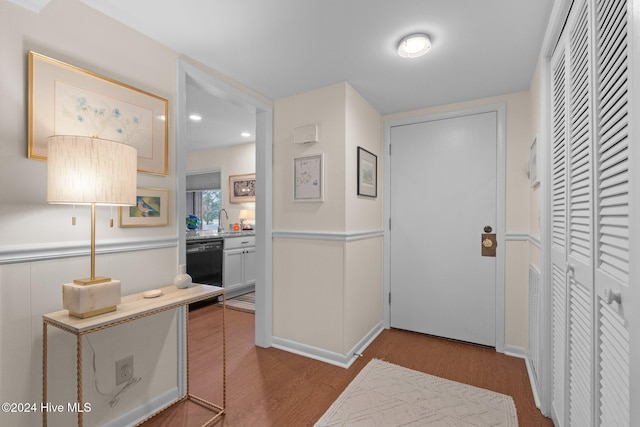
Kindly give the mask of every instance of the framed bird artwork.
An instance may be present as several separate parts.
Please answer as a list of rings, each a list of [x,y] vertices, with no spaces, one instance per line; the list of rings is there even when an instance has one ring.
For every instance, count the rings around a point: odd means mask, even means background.
[[[164,226],[168,224],[169,200],[169,189],[137,187],[136,206],[119,207],[119,226],[123,227]]]

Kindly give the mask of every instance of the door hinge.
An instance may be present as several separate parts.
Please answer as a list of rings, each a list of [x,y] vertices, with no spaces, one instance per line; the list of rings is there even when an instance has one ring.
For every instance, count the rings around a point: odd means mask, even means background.
[[[391,303],[391,293],[388,294],[389,306]]]
[[[388,225],[389,230],[391,230],[391,218],[389,218]]]
[[[391,144],[389,144],[389,156],[391,156]]]

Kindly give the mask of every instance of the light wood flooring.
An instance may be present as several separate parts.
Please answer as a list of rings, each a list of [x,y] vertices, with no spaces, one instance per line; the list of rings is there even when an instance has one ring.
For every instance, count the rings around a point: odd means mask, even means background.
[[[262,348],[254,346],[254,315],[238,311],[226,310],[227,338],[227,412],[215,426],[233,427],[240,426],[254,427],[269,426],[312,426],[323,414],[369,360],[377,358],[409,368],[512,396],[515,402],[520,427],[535,426],[553,426],[552,421],[541,414],[535,405],[524,361],[498,353],[493,349],[456,342],[395,329],[384,330],[349,369],[345,369],[273,348]],[[191,365],[189,371],[189,381],[192,392],[215,403],[222,403],[221,356],[220,342],[221,308],[213,306],[207,306],[191,311],[189,323]],[[210,416],[210,412],[191,402],[181,402],[143,424],[145,427],[158,426],[184,427],[199,426]]]

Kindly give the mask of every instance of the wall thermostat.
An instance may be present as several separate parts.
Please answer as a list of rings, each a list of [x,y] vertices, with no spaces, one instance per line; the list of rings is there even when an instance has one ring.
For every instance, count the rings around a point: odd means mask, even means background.
[[[294,143],[299,144],[305,144],[319,141],[318,140],[318,127],[315,123],[310,125],[301,126],[295,128],[294,133]]]

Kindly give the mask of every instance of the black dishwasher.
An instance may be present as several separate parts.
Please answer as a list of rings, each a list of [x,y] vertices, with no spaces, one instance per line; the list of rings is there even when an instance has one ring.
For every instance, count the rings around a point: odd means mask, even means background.
[[[223,246],[223,239],[208,239],[208,240],[186,241],[186,260],[187,264],[186,268],[187,272],[192,278],[192,282],[218,286],[222,286]]]

